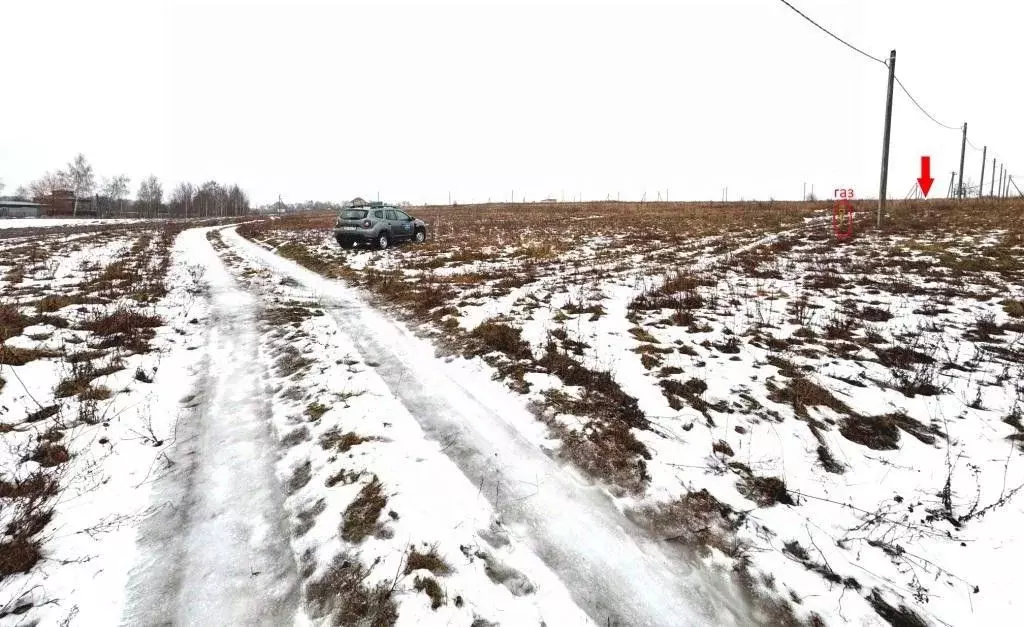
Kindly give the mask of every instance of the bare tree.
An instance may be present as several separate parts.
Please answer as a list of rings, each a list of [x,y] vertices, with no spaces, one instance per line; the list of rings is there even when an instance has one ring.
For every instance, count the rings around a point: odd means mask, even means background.
[[[0,193],[1,195],[5,187],[5,185],[2,178],[1,180],[0,178]]]
[[[82,153],[79,153],[72,162],[69,163],[66,171],[69,182],[74,193],[74,202],[73,215],[77,216],[78,199],[82,194],[86,195],[91,194],[95,187],[95,179],[92,166],[88,162]]]
[[[70,185],[67,174],[63,171],[59,170],[55,172],[47,172],[39,179],[29,184],[29,190],[34,198],[41,198],[52,195],[54,191],[68,188]]]
[[[183,182],[176,187],[171,194],[170,203],[172,214],[176,215],[180,215],[188,218],[190,214],[194,215],[193,208],[196,191],[194,186],[189,183]]]
[[[18,199],[25,200],[30,200],[30,191],[23,186],[20,186],[16,189],[15,194]]]
[[[128,197],[130,178],[125,175],[117,175],[105,181],[103,187],[104,194],[117,204],[119,214],[123,215],[123,200]]]
[[[159,211],[162,201],[163,191],[162,186],[156,176],[152,175],[143,179],[140,185],[137,197],[137,202],[141,209],[151,217],[155,217]]]

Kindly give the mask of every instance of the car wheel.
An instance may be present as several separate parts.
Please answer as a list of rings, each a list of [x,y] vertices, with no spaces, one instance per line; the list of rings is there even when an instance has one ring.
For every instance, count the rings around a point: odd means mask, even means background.
[[[344,249],[345,248],[351,247],[351,242],[349,242],[344,238],[338,235],[335,239],[340,247]]]
[[[382,231],[378,236],[376,242],[377,247],[382,250],[387,249],[390,244],[390,239],[386,231]]]
[[[416,243],[423,243],[426,239],[426,235],[425,230],[420,229],[415,232],[414,239]]]

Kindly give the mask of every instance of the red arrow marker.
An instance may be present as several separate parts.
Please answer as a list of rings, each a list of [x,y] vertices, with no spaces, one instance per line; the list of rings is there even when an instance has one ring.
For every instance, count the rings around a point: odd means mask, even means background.
[[[921,177],[917,179],[919,183],[922,193],[926,198],[934,181],[934,180],[930,175],[930,156],[921,156]]]

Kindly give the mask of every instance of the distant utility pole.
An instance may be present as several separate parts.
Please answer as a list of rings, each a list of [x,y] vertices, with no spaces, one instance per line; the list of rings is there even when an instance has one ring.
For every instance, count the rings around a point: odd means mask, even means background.
[[[959,174],[958,195],[957,194],[958,199],[963,199],[965,194],[963,186],[963,174],[965,155],[967,132],[967,124],[966,121],[963,125],[963,132],[961,154]]]
[[[951,178],[949,186],[947,192],[947,198],[953,198],[955,189],[954,185],[955,181],[956,173],[955,171],[951,173]]]
[[[979,191],[978,195],[979,199],[983,197],[983,185],[985,173],[985,169],[987,158],[987,146],[983,146],[983,156],[982,163],[981,178],[979,184]]]
[[[1010,180],[1010,181],[1013,186],[1021,197],[1024,198],[1024,194],[1021,190],[1016,184],[1013,180],[1011,175]]]
[[[991,179],[990,184],[990,197],[994,196],[996,163],[996,158],[993,158],[993,162]]]
[[[877,218],[877,226],[881,227],[882,216],[884,212],[886,199],[890,141],[892,112],[894,77],[895,79],[896,51],[892,50],[890,54],[886,109],[883,140],[883,148],[878,211]]]
[[[998,188],[999,193],[996,197],[1002,197],[1003,193],[1004,175],[1004,164],[1000,163],[1000,167],[999,190]]]

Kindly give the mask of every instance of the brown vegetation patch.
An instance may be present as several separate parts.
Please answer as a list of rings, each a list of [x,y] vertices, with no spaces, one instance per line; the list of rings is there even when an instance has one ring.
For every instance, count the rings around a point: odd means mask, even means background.
[[[263,319],[274,326],[278,326],[286,324],[297,325],[310,318],[324,315],[323,311],[302,306],[290,305],[289,306],[269,308],[263,312]]]
[[[830,392],[806,377],[799,376],[790,380],[785,387],[773,389],[768,398],[774,402],[791,405],[798,417],[809,418],[807,408],[815,406],[825,406],[840,414],[849,415],[853,413],[847,405],[838,399]]]
[[[928,622],[923,619],[913,611],[901,603],[898,607],[890,604],[884,598],[879,590],[876,587],[867,598],[875,612],[894,627],[928,627]]]
[[[481,345],[487,349],[504,353],[513,359],[531,359],[533,355],[528,343],[522,339],[520,329],[512,327],[504,323],[493,321],[484,321],[470,332],[470,337],[480,342]]]
[[[431,577],[421,577],[417,576],[414,580],[414,587],[417,591],[424,592],[431,600],[431,607],[434,611],[445,604],[445,595],[437,580]]]
[[[336,426],[321,435],[319,440],[320,446],[326,450],[334,449],[341,453],[346,453],[353,447],[371,440],[373,438],[367,438],[359,435],[353,432],[348,432],[342,433]]]
[[[34,422],[38,422],[44,420],[60,413],[60,405],[50,405],[42,408],[34,412],[28,414],[26,421],[31,423]]]
[[[57,491],[57,482],[43,473],[36,472],[23,479],[8,479],[0,478],[0,498],[17,498],[40,499],[55,495]]]
[[[931,356],[908,347],[902,346],[898,346],[888,349],[876,349],[879,360],[882,364],[892,368],[901,368],[906,369],[910,368],[915,364],[933,364],[935,361]]]
[[[21,314],[17,306],[10,304],[0,304],[0,342],[4,342],[8,339],[21,335],[25,327],[31,324],[30,319]]]
[[[299,350],[292,346],[286,346],[280,353],[275,362],[275,371],[278,376],[288,377],[312,365],[313,361],[305,357]]]
[[[855,415],[844,418],[840,427],[840,432],[846,439],[856,442],[874,450],[894,450],[898,448],[901,430],[905,431],[923,443],[928,444],[934,444],[937,437],[942,437],[942,431],[935,427],[928,427],[904,414],[888,414],[875,416],[863,416]]]
[[[451,573],[451,568],[439,555],[436,550],[436,547],[432,547],[427,552],[423,553],[414,547],[407,556],[404,574],[410,574],[417,570],[425,570],[429,571],[436,576],[443,576]]]
[[[41,558],[40,543],[24,535],[20,535],[12,538],[0,539],[0,581],[11,575],[21,573],[28,573]]]
[[[383,493],[383,486],[375,475],[372,480],[362,488],[357,496],[349,505],[344,513],[341,529],[341,535],[343,539],[349,542],[357,543],[378,530],[378,520],[387,500]]]
[[[163,323],[159,317],[142,314],[127,308],[121,308],[109,314],[102,315],[84,323],[83,328],[103,336],[120,335],[134,335],[145,329],[160,327]]]
[[[789,494],[784,480],[777,477],[763,477],[755,475],[745,465],[734,462],[729,465],[740,474],[741,478],[737,485],[737,490],[744,496],[753,501],[760,507],[769,507],[779,503],[790,505],[796,504]]]
[[[862,586],[854,577],[843,577],[834,572],[830,566],[818,562],[812,559],[806,549],[795,540],[784,543],[783,552],[799,562],[807,569],[818,574],[828,581],[835,584],[840,585],[853,590],[860,590]]]
[[[38,359],[54,358],[59,356],[59,353],[53,351],[32,349],[25,349],[4,345],[0,345],[0,365],[22,366]]]
[[[49,442],[44,440],[39,443],[36,449],[29,458],[43,467],[53,467],[67,462],[70,458],[68,450],[62,445]]]
[[[710,548],[714,548],[729,556],[739,556],[741,545],[735,534],[739,524],[736,513],[727,505],[720,502],[706,490],[702,489],[698,492],[690,492],[678,500],[658,506],[649,506],[628,512],[628,516],[635,522],[668,541],[681,543],[703,557],[710,556]]]
[[[288,483],[288,492],[293,494],[308,484],[311,479],[312,473],[312,469],[311,462],[307,460],[294,469]]]
[[[342,553],[334,558],[326,572],[316,580],[307,583],[305,589],[307,601],[311,607],[310,613],[315,619],[330,616],[331,625],[338,626],[392,627],[398,620],[398,608],[393,598],[394,588],[381,582],[371,587],[366,581],[371,573],[360,562],[358,556]],[[304,556],[305,569],[312,570],[312,565],[307,563],[313,559],[311,554]]]
[[[1015,318],[1024,318],[1024,301],[1020,300],[1007,299],[1007,300],[1002,301],[1003,311],[1009,316]]]

